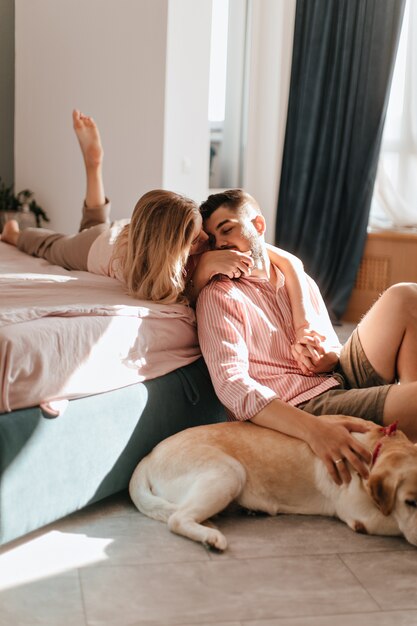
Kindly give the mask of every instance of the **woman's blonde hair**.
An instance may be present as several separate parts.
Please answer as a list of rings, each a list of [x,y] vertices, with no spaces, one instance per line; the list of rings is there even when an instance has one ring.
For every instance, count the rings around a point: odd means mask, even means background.
[[[143,195],[136,204],[130,223],[123,228],[116,240],[112,261],[118,263],[130,295],[139,298],[168,304],[177,302],[186,304],[187,300],[184,294],[186,273],[185,268],[194,236],[197,219],[200,214],[197,204],[184,196],[164,190],[153,190]]]

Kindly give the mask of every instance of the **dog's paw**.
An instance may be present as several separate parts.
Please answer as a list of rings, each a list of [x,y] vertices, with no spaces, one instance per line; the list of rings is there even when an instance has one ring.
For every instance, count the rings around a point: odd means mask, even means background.
[[[240,507],[239,512],[240,515],[244,516],[253,517],[262,515],[266,515],[261,511],[253,510],[254,509],[249,509],[244,507]]]
[[[353,525],[353,530],[358,533],[363,534],[368,534],[368,532],[366,527],[363,523],[359,521],[355,521]]]
[[[214,529],[207,529],[207,534],[203,544],[207,549],[218,552],[223,552],[227,547],[227,543],[226,539],[223,534],[219,531]]]

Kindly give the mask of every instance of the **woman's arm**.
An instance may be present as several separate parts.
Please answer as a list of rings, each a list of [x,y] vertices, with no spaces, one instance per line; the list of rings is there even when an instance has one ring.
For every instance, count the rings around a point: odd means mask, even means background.
[[[237,278],[243,275],[248,276],[253,265],[253,260],[249,254],[240,252],[236,250],[210,250],[200,255],[196,261],[195,269],[187,274],[187,285],[186,294],[192,304],[195,303],[200,292],[209,281],[216,275],[222,274],[232,279]]]
[[[305,272],[301,260],[291,253],[271,245],[267,244],[268,252],[271,262],[279,268],[284,275],[292,309],[295,340],[292,350],[294,356],[304,374],[327,372],[333,370],[337,363],[341,347],[332,327],[326,308],[320,294],[318,300],[317,293],[318,289]]]
[[[315,313],[311,301],[309,284],[301,260],[291,253],[271,245],[267,244],[268,254],[272,263],[279,268],[284,275],[291,306],[295,339],[294,346],[298,348],[293,350],[293,354],[304,374],[308,374],[316,364],[324,352],[320,342],[326,340],[324,336],[317,332],[315,321]]]
[[[309,287],[303,264],[299,258],[292,254],[286,251],[271,245],[267,244],[268,254],[272,263],[277,266],[284,275],[287,289],[290,299],[292,311],[294,329],[295,333],[309,328],[313,320],[313,309],[311,303]]]

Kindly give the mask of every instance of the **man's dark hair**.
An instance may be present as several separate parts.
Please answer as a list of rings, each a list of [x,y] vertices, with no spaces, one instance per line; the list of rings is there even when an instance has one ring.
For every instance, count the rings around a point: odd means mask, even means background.
[[[226,206],[231,209],[238,211],[249,204],[257,213],[261,213],[259,206],[255,199],[242,189],[232,189],[210,195],[200,206],[200,211],[204,222],[207,219],[221,206]]]

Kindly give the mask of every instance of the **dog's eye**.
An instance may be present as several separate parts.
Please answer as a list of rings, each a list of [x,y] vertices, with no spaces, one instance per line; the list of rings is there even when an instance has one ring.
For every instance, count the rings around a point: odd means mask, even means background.
[[[406,501],[405,499],[405,504],[410,507],[415,508],[417,508],[417,500],[407,499]]]

